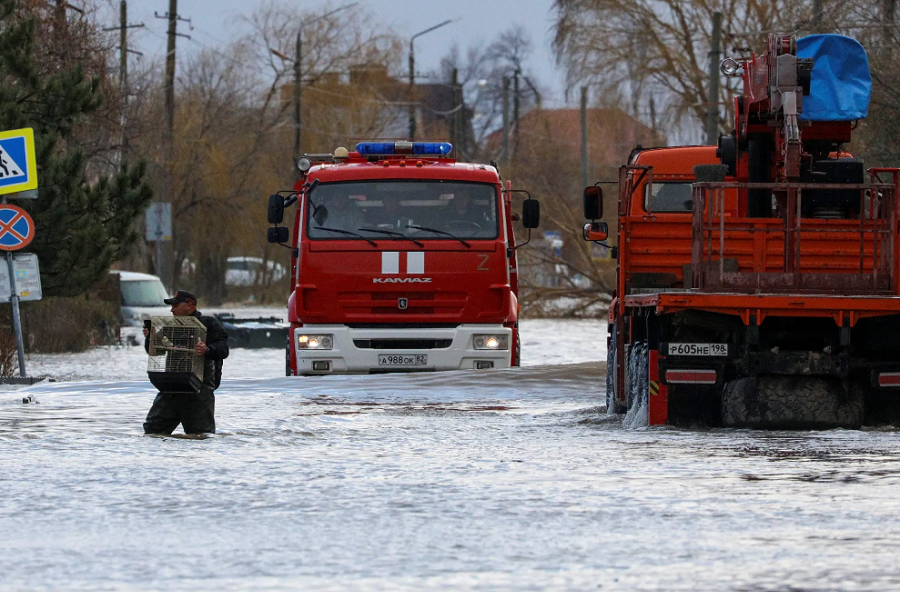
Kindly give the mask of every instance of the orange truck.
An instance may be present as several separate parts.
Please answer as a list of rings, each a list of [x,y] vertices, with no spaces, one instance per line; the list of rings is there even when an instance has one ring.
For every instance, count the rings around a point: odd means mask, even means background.
[[[817,35],[799,39],[771,34],[765,54],[723,62],[723,73],[743,76],[743,93],[735,98],[735,129],[715,146],[675,147],[635,151],[619,172],[617,285],[609,314],[607,409],[653,425],[696,422],[731,427],[780,428],[858,427],[864,424],[896,423],[900,417],[900,287],[898,283],[898,172],[897,168],[869,168],[844,150],[857,120],[866,116],[870,86],[866,51],[853,39],[835,35]],[[606,241],[600,186],[585,188],[585,240]]]

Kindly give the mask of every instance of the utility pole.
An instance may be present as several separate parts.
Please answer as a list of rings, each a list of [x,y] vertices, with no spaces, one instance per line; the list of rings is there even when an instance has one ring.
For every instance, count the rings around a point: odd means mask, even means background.
[[[123,100],[127,101],[127,45],[127,4],[126,0],[121,0],[120,5],[120,63],[119,82],[120,92]]]
[[[884,24],[883,27],[883,46],[889,50],[892,46],[891,39],[892,35],[896,33],[894,29],[897,0],[882,0],[882,20]]]
[[[454,85],[454,97],[455,111],[454,116],[456,123],[456,132],[458,145],[457,152],[457,160],[464,160],[468,152],[467,147],[467,130],[465,112],[465,100],[463,90],[463,86],[457,80]],[[456,68],[453,72],[456,73]]]
[[[514,134],[512,147],[512,151],[516,152],[518,148],[519,142],[520,96],[519,82],[520,70],[515,69],[513,76],[513,134]]]
[[[294,67],[294,87],[293,91],[294,127],[293,168],[295,173],[299,173],[298,162],[301,157],[302,127],[302,48],[302,31],[303,29],[302,24],[298,29],[296,37]]]
[[[415,70],[413,42],[410,39],[408,61],[409,74],[408,93],[408,123],[409,141],[414,140],[417,131],[416,116],[416,106],[414,97],[415,89]]]
[[[451,75],[451,94],[452,98],[451,103],[451,111],[449,121],[449,128],[451,141],[458,156],[458,152],[460,148],[458,140],[458,121],[456,109],[458,105],[456,101],[456,92],[458,81],[458,68],[453,68]]]
[[[502,82],[503,89],[502,94],[502,158],[506,167],[510,164],[509,120],[509,93],[510,79],[504,75]]]
[[[818,33],[820,29],[822,21],[822,0],[813,0],[813,16],[812,21],[813,33]]]
[[[305,26],[325,19],[339,12],[356,6],[359,2],[354,2],[339,7],[317,17],[303,21],[299,26],[296,37],[294,63],[293,111],[294,127],[294,142],[292,164],[292,168],[296,175],[299,171],[298,162],[302,155],[302,75],[303,55],[302,34]]]
[[[587,112],[588,96],[588,88],[582,85],[581,90],[581,151],[582,187],[587,187],[589,183],[588,140]]]
[[[119,47],[120,53],[119,87],[121,106],[119,149],[118,160],[120,165],[123,160],[123,156],[126,149],[127,137],[125,133],[125,115],[128,102],[128,63],[127,59],[128,53],[134,53],[138,55],[143,55],[142,53],[128,48],[127,34],[127,30],[131,28],[140,28],[146,26],[142,23],[138,24],[128,24],[127,13],[127,0],[120,0],[120,25],[117,27],[109,27],[102,30],[107,31],[119,30],[120,35],[120,43]]]
[[[178,21],[186,22],[190,25],[192,19],[180,17],[177,12],[177,0],[169,0],[169,10],[165,15],[154,14],[156,18],[164,19],[168,21],[166,62],[165,67],[165,111],[166,123],[165,132],[167,136],[167,150],[171,151],[171,144],[174,130],[175,104],[174,84],[176,64],[176,37],[180,36],[191,40],[191,36],[177,32]],[[170,153],[167,158],[171,157]]]
[[[414,46],[414,39],[454,22],[455,19],[449,19],[417,33],[412,36],[409,41],[408,67],[409,67],[408,93],[409,107],[409,139],[414,140],[417,131],[416,114],[415,87],[415,69]]]
[[[709,89],[706,117],[706,136],[708,145],[714,145],[718,144],[719,128],[718,124],[719,114],[718,108],[719,94],[719,68],[720,56],[722,12],[713,13],[711,45],[709,55]]]
[[[165,68],[165,102],[167,145],[167,157],[171,157],[171,145],[173,137],[174,127],[174,83],[176,59],[177,7],[177,0],[169,0],[167,43],[167,50]]]
[[[168,20],[166,65],[165,64],[165,116],[164,139],[164,172],[165,186],[160,193],[160,201],[172,203],[171,188],[173,184],[172,179],[172,162],[174,158],[174,145],[175,94],[174,87],[176,60],[176,37],[180,36],[190,39],[189,35],[178,33],[177,29],[178,21],[190,23],[190,19],[181,18],[177,11],[177,0],[169,0],[169,11],[164,15],[154,14],[156,18]],[[162,240],[157,240],[157,274],[162,278],[165,285],[172,287],[174,280],[174,270],[169,269],[164,263]]]

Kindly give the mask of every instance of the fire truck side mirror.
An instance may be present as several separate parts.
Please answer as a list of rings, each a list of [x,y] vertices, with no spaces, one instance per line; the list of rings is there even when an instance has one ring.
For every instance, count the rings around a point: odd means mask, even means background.
[[[605,241],[608,237],[608,226],[606,222],[591,222],[585,224],[583,228],[583,238],[587,241]]]
[[[279,243],[279,244],[287,242],[289,235],[288,227],[278,226],[268,228],[267,233],[267,239],[269,243]]]
[[[583,201],[583,210],[585,219],[596,220],[603,217],[603,192],[601,187],[595,185],[584,188]]]
[[[522,219],[524,228],[529,229],[538,228],[540,221],[540,206],[537,200],[528,198],[523,202]]]
[[[284,213],[284,198],[278,194],[269,195],[268,209],[267,214],[269,223],[274,224],[279,224],[283,221]]]

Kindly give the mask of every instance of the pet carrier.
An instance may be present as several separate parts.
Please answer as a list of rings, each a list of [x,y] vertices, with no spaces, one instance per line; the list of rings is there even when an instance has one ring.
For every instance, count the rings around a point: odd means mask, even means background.
[[[162,392],[174,392],[195,393],[199,392],[203,377],[204,367],[204,356],[196,354],[195,347],[198,341],[206,341],[206,327],[194,316],[176,316],[174,317],[152,317],[151,322],[148,351],[149,355],[148,374],[151,383]]]

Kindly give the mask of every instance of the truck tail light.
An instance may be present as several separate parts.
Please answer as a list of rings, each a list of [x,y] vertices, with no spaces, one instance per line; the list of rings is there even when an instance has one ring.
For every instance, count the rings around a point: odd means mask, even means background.
[[[715,369],[668,369],[665,373],[665,379],[666,383],[675,384],[715,384],[717,381],[717,373]]]
[[[883,388],[888,387],[900,387],[900,372],[879,372],[877,379],[878,386]]]

